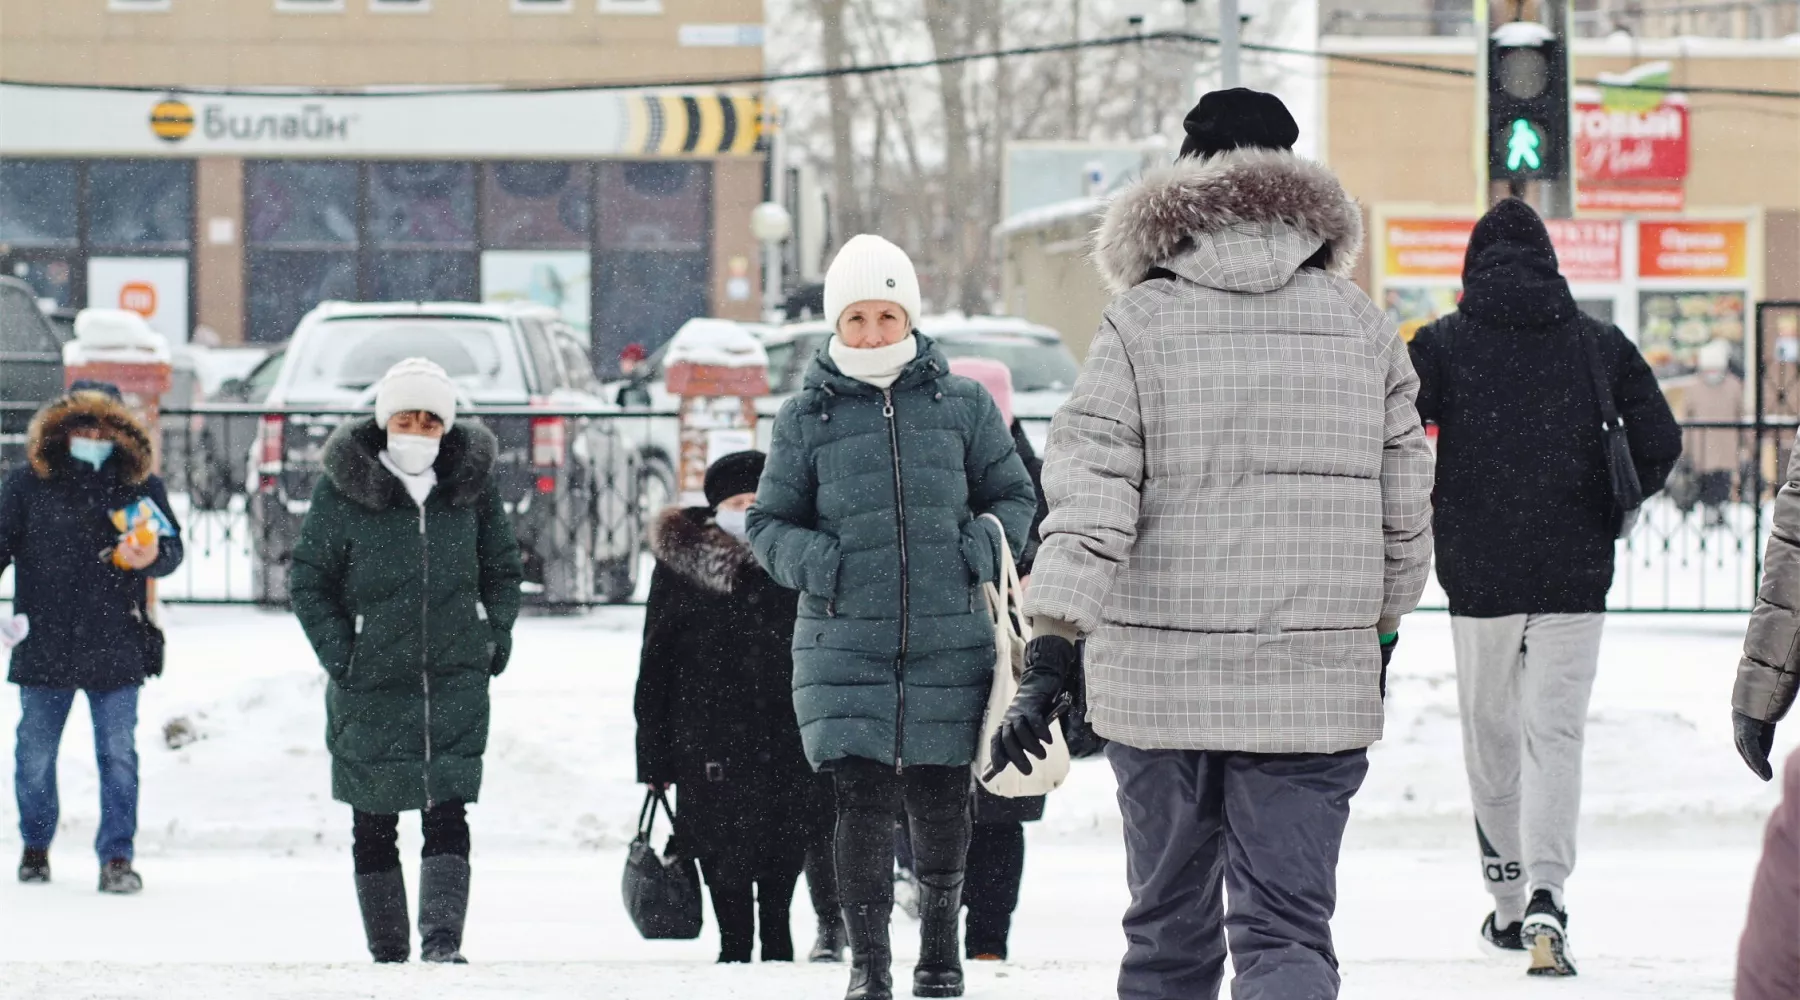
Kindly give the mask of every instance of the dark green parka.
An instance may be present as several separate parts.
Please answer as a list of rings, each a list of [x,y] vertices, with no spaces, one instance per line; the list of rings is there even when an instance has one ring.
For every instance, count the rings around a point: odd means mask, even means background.
[[[950,374],[946,357],[921,334],[919,354],[887,392],[842,374],[823,349],[811,365],[802,391],[784,406],[775,424],[770,454],[749,519],[749,537],[758,560],[782,586],[802,591],[794,640],[794,704],[808,758],[816,768],[851,755],[904,766],[971,764],[994,665],[993,630],[980,585],[998,576],[998,540],[985,512],[1000,518],[1013,551],[1021,550],[1036,504],[1030,480],[992,397],[975,381]]]
[[[365,812],[390,814],[456,800],[477,800],[489,722],[488,678],[504,669],[519,608],[522,570],[517,542],[491,472],[498,448],[493,434],[480,425],[459,422],[444,437],[435,467],[439,482],[420,510],[399,479],[378,460],[387,436],[371,419],[339,427],[326,444],[323,470],[296,548],[291,578],[293,607],[329,678],[326,698],[333,797]]]

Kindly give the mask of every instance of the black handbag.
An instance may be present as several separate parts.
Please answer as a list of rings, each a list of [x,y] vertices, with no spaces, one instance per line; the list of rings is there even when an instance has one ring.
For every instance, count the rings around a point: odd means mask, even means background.
[[[1631,452],[1627,430],[1617,410],[1610,385],[1605,380],[1599,354],[1598,338],[1593,323],[1582,321],[1581,326],[1587,364],[1600,409],[1602,441],[1617,524],[1615,535],[1619,538],[1629,537],[1645,498]]]
[[[166,649],[166,637],[149,609],[149,603],[147,599],[133,606],[130,613],[144,656],[144,673],[147,678],[161,676],[164,672]]]
[[[623,900],[630,918],[643,938],[650,940],[692,940],[700,935],[703,925],[700,876],[695,862],[671,852],[666,858],[650,844],[658,806],[674,823],[674,814],[663,791],[651,788],[640,812],[637,833],[630,846],[622,880]]]

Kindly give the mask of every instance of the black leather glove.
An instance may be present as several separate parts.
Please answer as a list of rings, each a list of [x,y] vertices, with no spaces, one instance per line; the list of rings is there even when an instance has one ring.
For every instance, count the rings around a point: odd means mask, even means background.
[[[1031,640],[1026,647],[1024,668],[1018,692],[1003,718],[990,747],[991,765],[984,779],[992,779],[1010,763],[1026,776],[1033,772],[1032,759],[1046,759],[1057,715],[1066,707],[1068,687],[1079,668],[1080,659],[1075,645],[1061,636],[1041,636]]]
[[[1757,776],[1766,782],[1772,779],[1772,768],[1769,760],[1775,733],[1775,724],[1754,719],[1740,712],[1733,711],[1733,721],[1736,746],[1743,760]]]
[[[1380,643],[1380,652],[1381,664],[1384,670],[1389,666],[1399,641],[1399,636],[1396,632],[1386,641]]]
[[[490,676],[497,677],[503,673],[509,662],[512,649],[512,638],[509,632],[495,632],[494,647],[490,662]]]

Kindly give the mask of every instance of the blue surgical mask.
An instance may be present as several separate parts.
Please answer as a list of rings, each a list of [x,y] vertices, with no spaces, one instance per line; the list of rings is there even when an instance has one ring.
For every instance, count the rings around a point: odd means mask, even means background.
[[[74,459],[87,463],[97,471],[102,467],[114,450],[114,441],[75,437],[70,439],[68,445],[70,454]]]
[[[736,539],[743,541],[747,539],[747,510],[738,510],[720,509],[716,515],[716,523],[721,530]]]

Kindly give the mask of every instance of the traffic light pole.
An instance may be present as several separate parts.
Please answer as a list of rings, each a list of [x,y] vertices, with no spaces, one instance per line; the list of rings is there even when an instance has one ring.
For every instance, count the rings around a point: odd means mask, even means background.
[[[1564,155],[1568,158],[1556,179],[1542,182],[1543,192],[1538,206],[1544,217],[1564,219],[1571,218],[1575,215],[1575,183],[1573,159],[1573,120],[1571,116],[1568,128],[1569,141],[1565,145]],[[1561,51],[1566,64],[1562,77],[1572,91],[1573,84],[1572,59],[1572,0],[1551,0],[1545,3],[1545,18],[1547,25],[1556,36],[1564,41]],[[1565,107],[1572,109],[1573,97],[1572,92],[1565,98]]]
[[[1510,195],[1530,201],[1545,218],[1570,218],[1575,212],[1575,190],[1573,154],[1572,83],[1569,31],[1573,21],[1571,0],[1514,0],[1489,6],[1480,87],[1485,153],[1486,196],[1489,203]]]
[[[1219,49],[1221,90],[1240,87],[1240,36],[1241,24],[1238,0],[1219,0]]]

